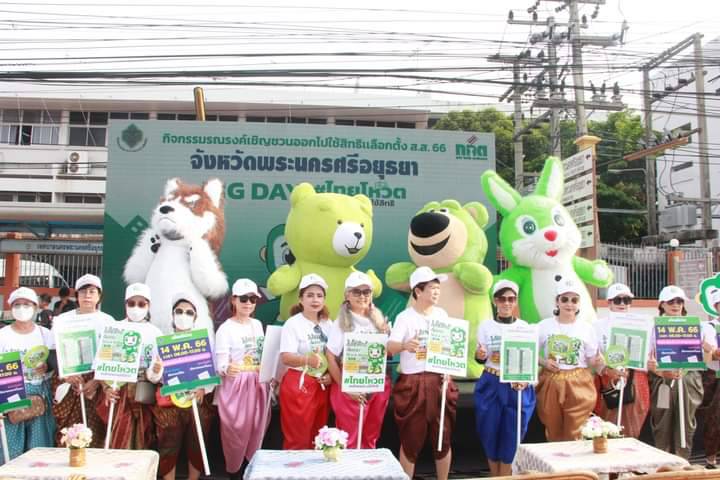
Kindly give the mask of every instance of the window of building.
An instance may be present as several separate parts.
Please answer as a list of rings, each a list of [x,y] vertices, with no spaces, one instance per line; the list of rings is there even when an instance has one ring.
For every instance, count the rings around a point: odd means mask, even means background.
[[[0,193],[0,202],[25,202],[27,203],[32,202],[51,203],[52,194],[49,192],[22,192],[4,191]]]
[[[397,122],[396,126],[399,128],[414,129],[415,127],[415,123],[411,122]]]
[[[18,193],[18,196],[17,201],[20,202],[35,202],[37,198],[35,193],[28,193],[20,192],[22,193]]]
[[[265,121],[265,117],[259,116],[247,116],[246,118],[246,122],[253,122],[264,123]]]
[[[6,109],[2,111],[2,117],[0,120],[0,143],[4,144],[19,145],[57,145],[59,137],[59,127],[60,111]]]
[[[104,195],[100,194],[65,194],[64,199],[65,203],[84,204],[100,204],[104,203]]]
[[[354,120],[346,119],[336,119],[335,122],[336,125],[343,126],[353,126],[355,125],[355,121]]]
[[[374,127],[375,125],[375,121],[365,120],[358,120],[355,122],[356,126]]]
[[[311,124],[327,124],[327,119],[325,118],[308,118],[308,123]]]
[[[0,192],[0,202],[10,202],[14,201],[14,194],[11,192]]]
[[[70,112],[69,146],[106,146],[107,127],[110,116],[109,112]]]
[[[290,117],[289,119],[289,123],[298,124],[306,124],[307,122],[307,118],[301,117]]]

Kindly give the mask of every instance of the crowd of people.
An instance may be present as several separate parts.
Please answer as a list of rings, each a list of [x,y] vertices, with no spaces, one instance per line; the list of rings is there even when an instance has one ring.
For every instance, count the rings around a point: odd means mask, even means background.
[[[285,449],[311,449],[318,430],[328,423],[331,409],[337,426],[349,434],[348,448],[376,448],[391,394],[400,442],[399,461],[411,479],[419,454],[427,442],[441,446],[433,449],[438,479],[448,479],[452,455],[451,444],[459,391],[452,379],[425,370],[430,320],[447,318],[447,313],[438,306],[444,275],[422,266],[410,275],[411,306],[398,315],[392,326],[373,302],[372,282],[367,275],[356,271],[345,280],[344,301],[336,319],[330,318],[325,302],[328,284],[315,273],[301,278],[298,301],[282,328],[279,359],[287,368],[279,386],[280,421]],[[476,431],[493,476],[511,474],[519,412],[522,438],[536,409],[549,441],[576,440],[585,421],[593,412],[610,421],[617,421],[618,405],[608,400],[607,392],[620,383],[634,400],[623,408],[624,435],[638,437],[649,413],[656,447],[689,458],[698,409],[705,402],[705,444],[708,465],[712,467],[720,444],[718,371],[720,354],[714,320],[703,325],[703,348],[709,360],[707,372],[660,370],[652,350],[644,370],[613,369],[605,364],[603,353],[607,350],[613,315],[592,325],[577,319],[582,287],[572,282],[558,282],[554,315],[538,324],[541,371],[538,384],[500,382],[500,348],[504,325],[526,325],[517,315],[518,284],[500,279],[491,290],[495,316],[479,324],[475,357],[486,366],[474,389]],[[59,445],[61,429],[84,421],[93,432],[93,447],[103,447],[111,401],[115,404],[110,447],[121,449],[156,449],[160,455],[159,475],[166,480],[174,479],[181,450],[188,461],[189,479],[199,479],[203,463],[189,398],[196,399],[204,435],[218,417],[227,472],[238,479],[263,440],[270,421],[270,399],[275,385],[258,381],[264,335],[262,323],[252,316],[261,294],[250,279],[239,279],[232,285],[231,315],[216,331],[214,349],[216,369],[222,380],[218,388],[201,388],[184,395],[162,396],[158,387],[162,382],[163,367],[155,343],[161,331],[150,322],[149,309],[153,294],[145,284],[130,284],[125,291],[125,315],[121,322],[132,324],[141,332],[143,346],[138,381],[118,388],[94,379],[92,373],[58,378],[53,354],[41,365],[24,365],[24,380],[31,407],[4,416],[11,459],[34,447]],[[99,339],[105,325],[116,320],[99,310],[104,294],[100,278],[89,274],[77,279],[74,300],[64,291],[51,311],[48,298],[40,298],[31,288],[14,289],[8,300],[14,322],[0,330],[0,352],[21,351],[21,355],[39,345],[55,350],[53,331],[79,315],[89,315]],[[372,394],[349,394],[341,391],[344,339],[347,332],[386,334],[388,356],[399,355],[399,376],[393,385],[388,371],[384,391]],[[191,331],[199,317],[193,297],[179,292],[172,301],[171,315],[175,332]],[[665,286],[658,299],[659,316],[685,316],[687,297],[681,288]],[[613,284],[608,291],[609,312],[624,313],[632,309],[633,293],[625,284]],[[559,337],[569,339],[570,352],[556,357],[548,343]],[[439,420],[443,384],[447,385],[444,423]],[[681,448],[677,423],[684,422],[687,444]],[[359,405],[365,406],[361,441],[358,437]],[[676,407],[679,398],[685,399],[683,418]],[[720,310],[720,291],[709,302]],[[516,408],[519,390],[522,409]]]

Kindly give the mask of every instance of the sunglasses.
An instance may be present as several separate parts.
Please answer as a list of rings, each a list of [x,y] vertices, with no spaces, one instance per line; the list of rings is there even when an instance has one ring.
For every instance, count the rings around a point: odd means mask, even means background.
[[[126,305],[131,308],[137,307],[142,308],[146,308],[149,304],[145,301],[134,301],[130,300],[126,302]]]
[[[632,298],[630,297],[616,297],[612,299],[612,303],[615,305],[622,305],[620,304],[628,305],[632,304]]]
[[[190,309],[184,310],[180,308],[178,308],[174,310],[174,314],[176,315],[180,315],[185,314],[189,316],[193,316],[193,318],[196,314],[196,312],[194,310]]]
[[[240,303],[245,303],[249,302],[252,304],[256,304],[257,302],[257,297],[253,295],[242,295],[237,297]]]
[[[499,303],[506,303],[513,304],[517,301],[517,297],[515,296],[497,296],[499,297],[495,297],[498,304]]]
[[[352,289],[351,291],[352,295],[358,297],[363,296],[368,297],[372,295],[372,290],[370,289]]]
[[[675,298],[665,302],[666,304],[671,305],[682,305],[684,304],[684,300],[680,298]]]
[[[315,325],[314,330],[313,328],[314,333],[318,334],[320,337],[322,342],[325,343],[327,342],[328,338],[323,331],[319,325]]]
[[[578,297],[573,297],[561,296],[560,299],[560,303],[566,303],[570,302],[573,304],[578,304],[580,300],[580,298]]]

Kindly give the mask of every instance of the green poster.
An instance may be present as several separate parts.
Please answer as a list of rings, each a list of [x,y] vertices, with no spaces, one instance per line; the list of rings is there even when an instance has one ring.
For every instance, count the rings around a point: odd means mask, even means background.
[[[463,319],[447,318],[445,319],[431,319],[429,325],[427,347],[426,371],[462,377],[466,376],[467,365],[468,331],[468,322]]]
[[[504,383],[517,382],[535,383],[538,379],[538,331],[536,325],[508,325],[503,327],[502,331],[500,355],[500,381]]]
[[[130,325],[123,325],[117,324],[105,326],[96,356],[95,371],[95,379],[119,383],[136,383],[140,366],[142,343],[142,334]]]
[[[55,326],[54,331],[58,365],[58,374],[60,378],[87,373],[92,371],[97,348],[97,340],[93,315],[78,315],[64,321],[61,325]]]
[[[387,335],[381,334],[346,333],[344,339],[342,381],[342,391],[346,393],[372,393],[384,391],[385,385],[387,356],[386,351]]]
[[[701,326],[699,317],[667,317],[655,317],[655,332],[656,354],[659,369],[680,369],[705,370],[703,351]]]
[[[611,347],[616,347],[616,352],[624,351],[627,359],[626,367],[637,369],[645,370],[649,352],[649,345],[651,336],[652,324],[649,318],[641,315],[627,314],[613,314],[610,318],[611,325],[610,332],[606,354],[606,363],[608,353]]]

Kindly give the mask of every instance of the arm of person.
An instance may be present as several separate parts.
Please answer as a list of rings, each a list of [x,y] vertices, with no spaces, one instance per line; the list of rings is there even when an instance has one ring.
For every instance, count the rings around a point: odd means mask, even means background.
[[[306,355],[288,352],[282,352],[280,356],[282,362],[287,366],[293,368],[300,368],[305,367],[318,368],[321,363],[320,357],[314,353],[310,353]]]
[[[329,350],[327,350],[326,354],[328,362],[328,371],[333,380],[337,385],[341,385],[342,377],[342,372],[339,364],[338,359],[334,353]]]

